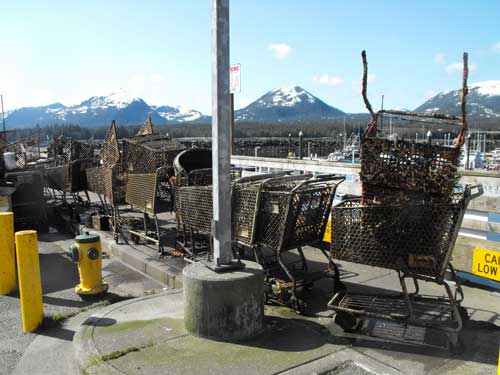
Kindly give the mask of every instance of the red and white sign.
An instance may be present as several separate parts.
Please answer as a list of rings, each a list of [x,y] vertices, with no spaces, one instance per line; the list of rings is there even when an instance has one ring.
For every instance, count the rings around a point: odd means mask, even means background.
[[[239,64],[232,64],[234,65],[230,65],[230,93],[234,94],[235,93],[240,93],[241,91],[241,65]]]

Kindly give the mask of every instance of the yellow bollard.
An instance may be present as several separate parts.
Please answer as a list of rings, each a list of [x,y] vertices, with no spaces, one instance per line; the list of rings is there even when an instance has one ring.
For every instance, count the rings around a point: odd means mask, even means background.
[[[0,295],[6,295],[14,291],[16,287],[15,251],[14,250],[14,217],[12,212],[0,212]]]
[[[38,249],[37,232],[30,230],[17,232],[15,233],[17,256],[18,273],[23,329],[24,332],[32,332],[36,330],[43,320],[43,306],[41,281]]]
[[[73,261],[78,263],[80,282],[75,288],[75,293],[83,297],[88,296],[97,296],[106,293],[108,289],[108,284],[102,281],[102,251],[100,239],[99,235],[89,234],[76,236],[75,240],[76,244],[71,246],[70,250]]]

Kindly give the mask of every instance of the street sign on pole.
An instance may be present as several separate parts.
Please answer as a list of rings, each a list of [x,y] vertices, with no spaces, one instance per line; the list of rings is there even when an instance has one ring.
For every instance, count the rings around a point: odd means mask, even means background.
[[[241,65],[239,64],[234,64],[230,66],[230,92],[231,94],[240,93],[241,91]]]

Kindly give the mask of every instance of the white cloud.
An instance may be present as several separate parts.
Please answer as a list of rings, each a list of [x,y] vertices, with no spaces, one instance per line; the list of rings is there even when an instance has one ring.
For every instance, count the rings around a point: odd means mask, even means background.
[[[500,53],[500,41],[498,42],[493,44],[490,49],[491,49],[491,51],[496,53]]]
[[[451,74],[455,72],[462,72],[463,70],[463,63],[461,62],[457,62],[447,65],[445,69],[448,74]],[[477,70],[477,66],[475,63],[471,63],[468,67],[469,67],[469,72],[471,73],[476,71]]]
[[[446,61],[444,53],[436,53],[434,57],[434,61],[435,63],[440,65],[444,65]]]
[[[368,74],[367,79],[368,83],[374,82],[375,81],[377,76],[375,75],[377,74]]]
[[[324,74],[322,75],[313,77],[313,82],[323,85],[333,86],[337,86],[341,85],[345,82],[344,81],[341,77],[328,75],[329,74]]]
[[[268,48],[272,51],[275,58],[279,59],[283,59],[287,57],[291,52],[291,48],[288,44],[282,43],[278,43],[274,44],[270,44]]]

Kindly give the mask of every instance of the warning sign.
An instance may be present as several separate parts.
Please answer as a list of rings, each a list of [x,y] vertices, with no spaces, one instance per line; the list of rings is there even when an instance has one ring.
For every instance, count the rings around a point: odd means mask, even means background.
[[[241,91],[241,65],[239,64],[234,64],[230,66],[230,93],[234,94],[235,93],[240,93]]]
[[[488,278],[493,280],[500,281],[500,251],[496,250],[487,249],[481,248],[474,248],[473,260],[472,273],[476,275]]]

